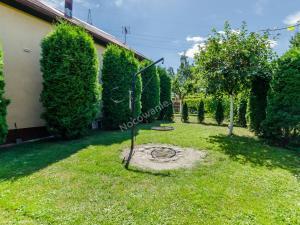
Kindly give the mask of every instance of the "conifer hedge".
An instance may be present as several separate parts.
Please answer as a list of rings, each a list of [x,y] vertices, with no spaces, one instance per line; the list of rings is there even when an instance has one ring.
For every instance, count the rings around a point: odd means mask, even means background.
[[[103,90],[102,96],[103,104],[103,111],[104,127],[107,129],[119,129],[121,125],[131,121],[131,111],[129,106],[130,102],[129,91],[131,91],[133,74],[137,73],[139,63],[132,52],[128,50],[119,47],[115,45],[108,45],[104,53],[103,60],[103,67],[102,74]],[[140,75],[136,77],[136,96],[135,117],[139,116],[141,112],[141,88],[142,84]]]
[[[264,136],[281,145],[285,145],[294,144],[300,146],[300,75],[300,48],[292,48],[278,60],[278,67],[271,82],[271,89],[269,93],[266,119],[263,123]]]
[[[254,131],[256,135],[260,135],[262,132],[262,123],[265,119],[266,117],[267,97],[270,86],[270,79],[268,78],[263,77],[259,76],[256,76],[251,82],[250,96],[249,99],[248,110],[249,126],[250,130]]]
[[[149,112],[153,111],[160,103],[160,81],[156,66],[152,66],[144,72],[142,74],[142,78],[143,88],[141,102],[142,100],[142,113],[145,114],[149,114]],[[151,115],[144,119],[144,122],[149,123],[153,122],[158,116],[160,112],[155,112],[157,113],[151,113]],[[152,63],[148,60],[144,60],[141,64],[142,69]]]
[[[96,117],[99,110],[100,94],[100,89],[98,76],[99,74],[99,68],[98,55],[92,38],[83,28],[72,25],[66,22],[61,22],[56,25],[54,30],[48,36],[44,38],[41,44],[42,48],[41,69],[43,76],[43,89],[41,95],[41,101],[45,110],[41,117],[46,121],[49,131],[53,134],[67,139],[80,137],[86,133],[91,123]]]
[[[6,120],[7,108],[8,103],[9,105],[9,101],[8,100],[4,98],[4,94],[5,90],[4,91],[5,86],[3,68],[3,52],[1,46],[0,47],[0,144],[1,144],[6,141],[5,140],[8,132],[8,128]]]
[[[242,127],[247,127],[246,112],[247,114],[247,101],[244,99],[242,99],[239,104],[238,111],[238,124]]]
[[[157,69],[160,79],[160,100],[161,104],[166,104],[167,102],[168,106],[165,108],[164,108],[161,110],[159,118],[160,120],[173,121],[174,114],[172,102],[171,91],[171,79],[168,74],[165,68],[158,67]]]

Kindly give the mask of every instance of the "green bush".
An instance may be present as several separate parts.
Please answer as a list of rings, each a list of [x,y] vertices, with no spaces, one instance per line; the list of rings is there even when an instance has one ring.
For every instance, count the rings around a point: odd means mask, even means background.
[[[262,131],[262,122],[264,121],[266,117],[267,97],[269,89],[270,83],[269,79],[263,77],[257,76],[252,80],[251,85],[250,95],[249,99],[248,110],[249,126],[250,130],[254,131],[256,135],[260,135]]]
[[[247,101],[243,99],[240,102],[238,110],[238,124],[242,127],[247,127],[246,112],[247,114]]]
[[[115,45],[108,45],[104,53],[103,60],[102,80],[103,82],[103,91],[102,95],[103,105],[103,124],[105,129],[119,129],[121,125],[130,121],[131,121],[131,111],[129,106],[130,102],[130,97],[129,92],[132,88],[132,80],[133,76],[138,70],[138,61],[134,56],[133,52],[122,48]],[[141,112],[141,79],[140,75],[136,77],[136,94],[135,116],[139,116]]]
[[[189,110],[190,113],[197,113],[198,111],[199,102],[202,101],[204,102],[206,116],[209,117],[214,118],[218,102],[218,98],[214,96],[210,95],[205,96],[205,94],[198,94],[200,95],[191,96],[187,96],[184,101],[185,102],[187,103]],[[223,98],[224,113],[225,117],[229,117],[230,103],[229,98],[225,96]]]
[[[98,80],[99,68],[98,55],[92,37],[82,28],[71,25],[65,22],[61,22],[55,26],[54,31],[44,38],[41,45],[42,47],[41,70],[43,74],[43,89],[41,95],[41,101],[45,110],[41,117],[46,121],[49,131],[53,134],[67,139],[80,137],[86,133],[91,123],[96,117],[99,110],[100,93],[99,78]]]
[[[8,132],[8,128],[6,120],[7,108],[8,103],[9,105],[9,101],[8,100],[4,98],[4,94],[5,90],[4,91],[5,86],[3,70],[3,53],[0,45],[0,144],[1,144],[6,141],[5,140]]]
[[[160,81],[156,66],[152,66],[144,72],[142,74],[142,80],[143,88],[141,101],[142,103],[142,113],[144,114],[148,114],[147,118],[144,118],[144,122],[149,123],[153,122],[158,116],[160,112],[156,110],[154,114],[149,112],[154,112],[155,108],[160,105]],[[142,69],[152,63],[148,60],[144,60],[141,64]]]
[[[198,121],[199,123],[203,123],[205,118],[205,113],[204,102],[201,100],[198,107]]]
[[[271,89],[269,93],[266,120],[263,122],[264,136],[281,145],[286,145],[293,144],[300,145],[300,81],[300,48],[294,48],[290,50],[278,60],[278,67],[271,82]]]
[[[173,107],[172,103],[171,92],[171,79],[168,74],[166,70],[166,69],[159,67],[157,69],[160,79],[160,101],[162,105],[166,103],[169,105],[165,108],[162,108],[159,118],[160,120],[173,121],[174,115]]]
[[[218,100],[217,103],[215,115],[215,119],[218,125],[221,125],[223,123],[224,119],[224,108],[222,100]]]
[[[186,123],[189,122],[189,111],[187,103],[185,103],[183,104],[182,113],[182,122]]]

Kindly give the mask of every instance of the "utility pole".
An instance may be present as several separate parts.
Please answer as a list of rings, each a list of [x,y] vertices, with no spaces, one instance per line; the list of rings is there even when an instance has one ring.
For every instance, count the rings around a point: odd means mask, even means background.
[[[93,25],[92,16],[92,10],[90,9],[88,9],[88,13],[87,22],[88,24]]]
[[[122,29],[122,34],[124,34],[124,43],[126,46],[127,42],[127,35],[131,33],[130,30],[130,26],[123,26]]]
[[[132,81],[132,89],[130,93],[131,102],[130,107],[132,116],[132,120],[131,137],[131,146],[129,154],[126,160],[125,168],[128,169],[133,153],[135,144],[134,140],[135,136],[135,125],[136,121],[135,114],[136,96],[135,97],[136,92],[135,88],[136,78],[139,74],[141,74],[148,69],[153,66],[161,62],[164,63],[164,58],[162,58],[158,60],[149,65],[137,72],[138,73],[133,74]]]

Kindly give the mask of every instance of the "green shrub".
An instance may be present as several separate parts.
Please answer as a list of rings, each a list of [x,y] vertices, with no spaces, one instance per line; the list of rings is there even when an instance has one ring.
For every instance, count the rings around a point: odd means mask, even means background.
[[[174,115],[173,107],[172,103],[171,92],[171,79],[168,74],[166,70],[166,69],[159,67],[157,69],[160,79],[160,100],[161,104],[167,103],[169,105],[165,108],[162,108],[159,118],[160,120],[173,121]]]
[[[145,114],[149,114],[149,112],[153,111],[160,103],[160,81],[156,66],[152,66],[144,72],[142,74],[142,80],[143,88],[141,101],[142,103],[142,113]],[[158,116],[160,112],[158,111],[154,113],[152,113],[146,118],[144,118],[144,122],[149,123],[153,122]],[[141,64],[142,68],[147,66],[152,63],[148,60],[144,60]]]
[[[103,60],[102,80],[103,82],[103,91],[102,95],[103,103],[103,123],[105,129],[119,129],[121,125],[130,121],[131,121],[131,111],[129,106],[130,102],[130,97],[129,92],[132,88],[132,82],[133,76],[138,70],[138,62],[135,58],[133,52],[122,48],[115,45],[108,45],[104,53]],[[136,94],[135,116],[139,116],[141,112],[141,79],[140,75],[136,77]]]
[[[214,118],[218,101],[218,98],[214,97],[216,96],[209,95],[205,96],[205,94],[198,94],[200,95],[191,96],[187,96],[184,101],[185,102],[187,103],[189,110],[190,113],[197,113],[198,111],[199,102],[202,101],[204,102],[206,116],[209,117]],[[223,99],[224,113],[225,117],[229,117],[230,103],[229,98],[226,96],[224,96]]]
[[[266,120],[263,122],[264,136],[278,144],[283,145],[293,144],[300,145],[300,81],[300,48],[295,48],[290,50],[278,60],[278,67],[271,82],[271,89],[269,93]]]
[[[251,87],[249,101],[248,110],[249,126],[250,130],[254,131],[256,135],[260,135],[262,131],[262,123],[265,119],[266,118],[267,96],[269,89],[270,83],[269,79],[263,78],[265,77],[256,76],[251,82]]]
[[[223,123],[224,119],[224,108],[222,100],[218,100],[217,103],[215,115],[215,119],[218,125],[221,125]]]
[[[8,132],[8,128],[6,120],[7,108],[7,104],[8,106],[9,102],[8,100],[4,98],[4,91],[5,86],[3,70],[3,53],[0,45],[0,144],[1,144],[6,141],[5,140]]]
[[[240,102],[238,110],[238,124],[242,127],[247,127],[246,112],[247,114],[247,101],[243,99]]]
[[[198,121],[199,123],[203,123],[205,118],[205,113],[204,102],[202,101],[200,101],[198,108]]]
[[[65,138],[76,138],[85,134],[93,120],[95,119],[99,110],[100,93],[100,89],[98,77],[99,71],[99,65],[97,52],[92,37],[82,28],[71,25],[65,22],[61,22],[55,26],[54,31],[42,40],[42,47],[41,70],[43,74],[43,89],[41,95],[41,101],[45,110],[41,117],[46,121],[48,129],[53,134]]]
[[[187,103],[185,103],[183,104],[182,113],[182,122],[187,123],[189,122],[189,111]]]

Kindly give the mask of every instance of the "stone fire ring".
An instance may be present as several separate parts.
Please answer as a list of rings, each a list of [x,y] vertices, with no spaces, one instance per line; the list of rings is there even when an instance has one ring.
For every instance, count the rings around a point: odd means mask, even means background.
[[[164,144],[147,144],[143,145],[135,146],[135,150],[132,158],[130,164],[137,167],[142,169],[159,170],[171,170],[183,168],[190,168],[194,166],[198,162],[204,159],[207,155],[206,151],[201,151],[190,148],[184,148],[177,146],[170,145]],[[121,157],[127,159],[130,149],[125,149],[122,153]]]
[[[168,126],[160,126],[158,127],[154,127],[150,128],[153,130],[160,131],[170,131],[174,130],[174,127]]]

